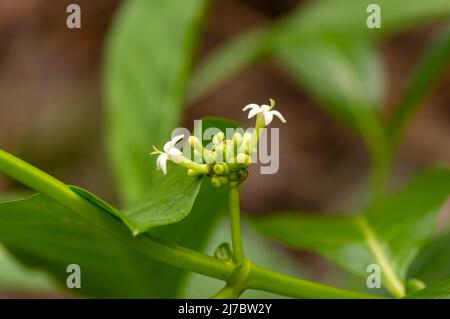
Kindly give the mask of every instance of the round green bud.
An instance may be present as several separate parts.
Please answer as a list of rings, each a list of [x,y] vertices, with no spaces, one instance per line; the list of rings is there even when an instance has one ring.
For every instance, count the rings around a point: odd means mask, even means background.
[[[233,142],[236,147],[238,147],[242,144],[243,140],[243,139],[242,135],[238,132],[236,132],[235,134],[234,132],[233,138]]]
[[[213,187],[218,188],[221,186],[222,186],[222,184],[219,178],[220,177],[214,176],[212,176],[211,179],[211,183]]]
[[[234,173],[230,173],[228,176],[229,180],[232,181],[237,181],[235,182],[239,181],[239,177],[237,173],[238,172],[232,172]]]
[[[188,139],[189,144],[193,147],[195,148],[197,146],[201,145],[200,141],[199,140],[196,136],[190,136]]]
[[[236,159],[237,163],[241,164],[250,165],[251,163],[251,157],[249,155],[242,153],[241,153],[237,155]]]
[[[220,180],[222,185],[227,185],[229,182],[229,178],[225,176],[220,176],[219,179]]]
[[[235,157],[232,162],[228,163],[228,165],[231,171],[238,171],[242,168],[242,164],[237,163]]]
[[[420,290],[425,288],[426,286],[424,282],[418,279],[414,278],[410,279],[409,279],[406,284],[406,290],[407,294],[409,294]]]
[[[222,132],[217,133],[215,136],[214,135],[212,141],[214,145],[218,145],[222,143],[222,142],[225,138],[225,134]]]
[[[196,171],[192,169],[188,169],[187,174],[189,176],[196,176],[197,174],[197,172]]]
[[[239,182],[235,181],[229,183],[229,187],[235,187],[239,185]]]
[[[229,243],[221,243],[216,249],[214,253],[214,257],[220,260],[226,261],[227,262],[232,261],[233,257],[232,249]]]
[[[218,163],[216,164],[215,164],[213,168],[215,174],[216,173],[218,175],[223,175],[225,173],[225,169],[223,164]]]
[[[240,170],[236,173],[236,174],[240,182],[241,182],[245,181],[248,176],[248,171],[246,169],[242,169]]]

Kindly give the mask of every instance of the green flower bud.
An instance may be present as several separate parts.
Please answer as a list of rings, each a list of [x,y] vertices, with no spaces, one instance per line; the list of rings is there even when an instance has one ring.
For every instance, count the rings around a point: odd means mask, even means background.
[[[409,294],[425,288],[426,286],[424,282],[418,279],[414,278],[410,279],[409,279],[406,284],[406,290],[407,294]]]
[[[224,145],[222,144],[218,144],[220,145],[216,145],[214,150],[216,154],[216,158],[215,159],[216,161],[220,161],[222,162],[224,158]]]
[[[220,260],[222,260],[226,262],[231,262],[233,258],[232,248],[231,247],[229,243],[221,243],[216,249],[214,253],[214,257]]]
[[[217,133],[213,138],[212,141],[214,145],[218,145],[222,143],[222,142],[225,138],[225,134],[222,132]]]
[[[215,164],[213,169],[216,174],[219,175],[225,175],[229,174],[230,170],[227,164],[223,163],[219,163]]]
[[[239,132],[235,132],[237,133],[234,133],[233,138],[233,142],[236,147],[242,146],[241,145],[243,141],[243,138],[241,134]]]
[[[237,155],[236,159],[237,163],[241,164],[250,165],[251,163],[251,157],[249,155],[242,153],[241,153]]]
[[[188,138],[188,142],[192,147],[197,148],[199,146],[201,146],[201,143],[199,139],[195,136],[191,136]]]
[[[245,181],[248,176],[248,171],[246,169],[242,169],[236,172],[236,174],[240,182],[241,182]]]
[[[229,178],[225,176],[220,176],[219,179],[221,181],[222,185],[227,185],[229,182]]]
[[[239,181],[239,177],[237,173],[238,172],[232,172],[234,173],[230,173],[228,176],[229,180],[232,181],[237,181],[235,182]]]
[[[236,158],[234,158],[231,163],[228,163],[228,165],[231,171],[237,171],[241,169],[242,168],[242,164],[237,163]]]
[[[214,176],[212,176],[211,179],[211,183],[213,187],[218,188],[221,186],[222,186],[222,184],[219,178],[220,177]]]
[[[235,187],[239,185],[239,182],[235,181],[229,183],[229,187]]]
[[[195,176],[196,175],[196,171],[195,171],[192,169],[188,169],[187,174],[189,176]]]

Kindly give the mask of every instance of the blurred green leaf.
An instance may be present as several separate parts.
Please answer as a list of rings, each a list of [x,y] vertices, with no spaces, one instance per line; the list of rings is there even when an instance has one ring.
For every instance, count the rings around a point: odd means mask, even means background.
[[[409,0],[381,0],[376,2],[381,8],[382,29],[367,29],[366,20],[369,15],[366,11],[367,6],[374,2],[369,0],[323,0],[321,1],[310,1],[305,5],[301,5],[290,14],[272,26],[250,32],[229,41],[214,51],[200,67],[195,71],[194,82],[191,86],[191,94],[194,99],[199,98],[208,91],[219,86],[222,82],[265,57],[276,56],[280,47],[297,46],[305,41],[312,42],[316,37],[318,42],[322,40],[324,35],[340,38],[346,38],[358,45],[357,42],[361,41],[366,42],[372,38],[382,35],[389,35],[416,26],[421,23],[433,21],[450,16],[450,2],[446,0],[417,1],[413,3]]]
[[[224,82],[237,73],[251,65],[256,63],[264,57],[269,51],[269,47],[271,43],[268,38],[266,30],[259,30],[245,34],[217,51],[207,59],[208,63],[201,63],[192,76],[189,89],[189,99],[194,101],[205,95],[216,87],[220,83]]]
[[[54,282],[45,272],[23,266],[2,246],[0,244],[0,291],[9,291],[22,292],[26,291],[45,292],[59,292]]]
[[[450,65],[450,24],[443,31],[437,39],[432,43],[423,56],[412,75],[408,87],[388,124],[388,136],[391,143],[395,146],[408,121],[416,110],[420,107],[421,103],[431,89],[448,69]]]
[[[277,55],[288,72],[315,96],[320,99],[323,104],[329,111],[352,127],[356,127],[365,136],[374,136],[380,134],[381,127],[375,111],[381,106],[383,95],[383,68],[375,49],[371,43],[362,41],[354,43],[347,39],[322,37],[322,38],[279,47]]]
[[[383,284],[392,291],[402,291],[400,286],[405,278],[408,267],[433,228],[438,208],[450,193],[450,171],[443,169],[428,170],[416,178],[403,189],[391,196],[380,200],[363,214],[351,216],[325,216],[303,215],[295,213],[284,213],[261,218],[254,218],[253,223],[261,232],[270,237],[281,241],[293,247],[317,252],[327,257],[342,266],[360,275],[366,274],[366,268],[369,264],[376,263],[382,268],[382,273],[387,280],[382,280]]]
[[[435,284],[445,279],[450,278],[450,233],[446,233],[434,239],[425,246],[423,248],[415,259],[408,271],[408,278],[418,278],[424,281],[428,285]]]
[[[430,287],[425,288],[409,295],[405,298],[412,299],[450,299],[450,278],[440,283],[434,285]]]
[[[134,297],[161,297],[173,295],[176,286],[158,281],[159,274],[157,269],[163,267],[138,251],[130,249],[120,242],[115,241],[77,215],[50,199],[42,195],[36,195],[27,199],[0,203],[0,240],[25,264],[41,267],[51,273],[61,287],[65,287],[67,276],[66,269],[69,264],[78,264],[81,268],[81,289],[72,290],[71,293],[97,297],[113,298]],[[164,268],[172,268],[165,264]]]
[[[206,8],[207,0],[175,1],[136,0],[125,2],[115,22],[107,44],[105,70],[105,87],[108,143],[112,164],[122,201],[127,205],[134,204],[147,194],[149,187],[154,183],[155,171],[154,161],[149,156],[152,145],[163,145],[170,137],[172,130],[179,125],[183,107],[186,83],[199,32],[200,24]]]

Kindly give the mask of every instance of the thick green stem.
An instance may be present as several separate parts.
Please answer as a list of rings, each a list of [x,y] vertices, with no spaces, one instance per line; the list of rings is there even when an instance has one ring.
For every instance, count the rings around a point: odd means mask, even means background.
[[[231,227],[232,243],[234,258],[237,264],[243,261],[244,257],[243,247],[242,242],[241,236],[240,217],[240,201],[239,186],[229,188],[230,190],[229,201],[230,215]]]
[[[134,237],[121,221],[97,206],[92,204],[84,198],[70,189],[67,185],[27,163],[0,149],[0,168],[5,174],[29,187],[42,193],[79,215],[99,230],[114,239],[141,251],[150,257],[154,258],[172,265],[202,274],[224,280],[228,277],[233,268],[233,266],[220,261],[217,259],[176,245],[165,243],[159,239],[155,239],[145,234]]]
[[[0,149],[0,170],[12,178],[42,193],[80,216],[114,240],[120,241],[131,248],[137,249],[150,257],[177,267],[232,283],[230,288],[223,293],[231,293],[238,289],[242,291],[248,288],[263,290],[291,297],[306,298],[374,298],[375,296],[339,289],[287,276],[270,271],[258,266],[252,265],[250,271],[246,268],[247,274],[243,277],[244,272],[237,270],[244,265],[249,266],[245,262],[235,265],[221,261],[207,255],[153,238],[147,234],[143,234],[133,237],[129,230],[120,220],[75,192],[65,184],[25,162]],[[232,214],[239,214],[239,189],[235,187],[230,196],[230,203],[233,203]],[[235,274],[238,281],[232,279]]]

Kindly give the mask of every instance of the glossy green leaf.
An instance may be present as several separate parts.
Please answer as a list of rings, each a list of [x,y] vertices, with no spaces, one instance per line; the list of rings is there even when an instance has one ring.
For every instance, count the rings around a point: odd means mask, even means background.
[[[81,268],[81,288],[70,292],[94,297],[122,298],[164,297],[172,296],[175,287],[157,281],[159,275],[157,268],[158,264],[143,254],[126,246],[122,243],[115,241],[77,215],[50,199],[42,195],[36,195],[27,199],[0,203],[0,239],[21,261],[33,266],[43,268],[51,273],[60,287],[65,288],[68,274],[65,269],[71,264],[78,264]],[[164,265],[167,270],[170,266]]]
[[[295,248],[308,250],[320,253],[344,267],[360,275],[367,275],[366,268],[369,264],[374,263],[380,265],[384,279],[382,283],[393,293],[399,295],[403,293],[403,283],[408,267],[431,232],[435,223],[435,218],[440,206],[450,193],[450,171],[443,169],[434,169],[426,172],[416,178],[403,189],[391,196],[380,201],[371,207],[363,214],[348,216],[326,216],[304,215],[296,213],[281,213],[267,217],[253,219],[253,223],[261,232],[270,237],[281,241]]]
[[[422,105],[422,101],[426,97],[430,90],[438,81],[445,72],[449,69],[450,63],[450,26],[447,26],[436,40],[430,46],[427,50],[414,71],[411,77],[410,82],[401,100],[388,124],[388,133],[391,143],[395,146],[408,121],[416,110]]]
[[[408,271],[408,278],[418,278],[423,281],[428,285],[435,284],[445,279],[450,278],[450,233],[446,233],[439,236],[428,243],[423,248],[415,259]]]
[[[434,285],[430,287],[425,288],[409,295],[405,298],[412,299],[450,299],[450,278],[440,283]]]
[[[149,187],[153,184],[156,173],[154,163],[149,156],[152,145],[160,146],[170,138],[172,130],[179,125],[182,113],[186,83],[199,32],[199,28],[206,6],[207,0],[177,1],[136,0],[125,2],[121,10],[110,34],[106,52],[105,75],[105,83],[108,147],[121,198],[126,205],[134,204],[147,194]]]
[[[122,218],[127,225],[128,225],[135,235],[145,232],[151,228],[175,223],[181,221],[190,213],[200,188],[202,181],[202,177],[187,177],[186,168],[178,166],[170,162],[167,166],[168,171],[167,175],[160,174],[154,178],[154,182],[149,189],[148,194],[140,201],[129,209],[123,211]]]

